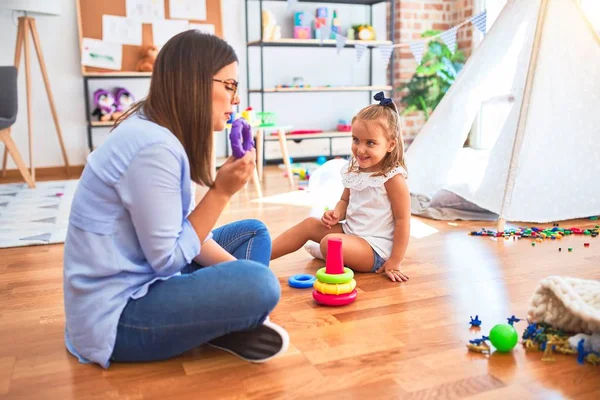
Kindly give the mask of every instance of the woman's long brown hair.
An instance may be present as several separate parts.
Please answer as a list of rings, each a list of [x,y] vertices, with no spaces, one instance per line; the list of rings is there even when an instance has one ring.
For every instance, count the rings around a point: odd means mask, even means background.
[[[188,30],[173,37],[162,47],[155,62],[148,94],[146,98],[136,103],[116,121],[115,128],[129,116],[139,111],[149,120],[168,129],[178,138],[185,150],[189,159],[191,179],[195,182],[207,186],[212,186],[213,182],[210,169],[213,146],[212,100],[213,78],[220,69],[238,60],[234,50],[228,43],[218,37],[195,30]]]

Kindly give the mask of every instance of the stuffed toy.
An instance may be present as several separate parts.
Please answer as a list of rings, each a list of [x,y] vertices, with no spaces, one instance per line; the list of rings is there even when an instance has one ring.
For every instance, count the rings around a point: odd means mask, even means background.
[[[99,89],[94,92],[94,104],[96,107],[92,115],[98,117],[98,121],[110,121],[115,110],[115,100],[114,95],[109,92],[103,89]]]
[[[262,23],[263,35],[263,40],[268,41],[281,39],[281,28],[275,23],[277,22],[273,14],[270,11],[264,10],[262,12],[263,25]]]
[[[374,29],[371,25],[363,24],[361,25],[356,25],[352,26],[353,31],[354,29],[355,39],[358,40],[376,40],[376,33]]]
[[[135,100],[132,94],[125,88],[120,87],[116,89],[114,97],[115,99],[115,110],[112,115],[112,119],[115,120],[119,118],[122,114],[126,112]]]
[[[141,52],[142,59],[138,63],[136,69],[140,72],[152,72],[153,70],[154,63],[157,57],[159,51],[157,47],[153,45],[143,46]]]

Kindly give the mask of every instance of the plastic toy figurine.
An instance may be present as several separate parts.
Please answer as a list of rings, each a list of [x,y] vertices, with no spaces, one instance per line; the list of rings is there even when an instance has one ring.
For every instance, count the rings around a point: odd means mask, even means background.
[[[518,318],[517,318],[513,315],[509,318],[507,318],[508,322],[509,325],[513,326],[515,322],[519,322],[522,320]]]
[[[578,342],[577,349],[578,353],[578,357],[577,361],[578,363],[583,365],[587,354],[584,347],[584,339],[582,339]]]
[[[109,92],[103,89],[97,89],[94,93],[94,103],[96,107],[92,115],[98,117],[98,121],[110,121],[115,110],[115,99],[113,95]]]
[[[480,327],[482,321],[479,320],[479,319],[477,314],[474,320],[473,317],[470,317],[471,320],[470,323],[472,327]]]
[[[251,128],[247,121],[243,118],[239,118],[233,122],[230,134],[230,139],[233,156],[236,158],[240,158],[244,156],[246,152],[251,150],[254,146]]]
[[[120,87],[116,89],[114,97],[115,97],[115,106],[116,108],[112,116],[112,119],[115,120],[117,119],[124,113],[129,109],[135,100],[132,94],[125,88]]]
[[[467,346],[468,350],[473,352],[484,353],[488,353],[490,352],[490,348],[488,344],[485,342],[490,339],[489,338],[485,336],[481,336],[483,338],[479,339],[470,340],[468,345],[467,343]]]
[[[532,339],[536,333],[537,329],[537,325],[534,323],[530,323],[527,327],[523,334],[523,339]]]

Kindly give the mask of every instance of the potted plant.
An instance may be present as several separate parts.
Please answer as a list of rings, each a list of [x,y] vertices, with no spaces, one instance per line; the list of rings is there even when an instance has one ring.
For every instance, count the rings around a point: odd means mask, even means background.
[[[453,53],[443,41],[438,37],[429,41],[426,52],[423,55],[421,62],[410,81],[399,86],[397,90],[403,92],[401,103],[405,105],[402,116],[417,111],[422,111],[426,121],[455,80],[465,61],[465,55],[459,50]],[[421,37],[428,37],[436,35],[441,31],[433,30],[428,30],[421,35]]]

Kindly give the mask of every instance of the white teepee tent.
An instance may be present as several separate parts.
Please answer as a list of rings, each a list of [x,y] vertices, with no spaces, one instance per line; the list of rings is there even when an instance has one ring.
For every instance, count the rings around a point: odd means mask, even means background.
[[[437,214],[427,212],[433,198],[443,191],[466,203],[461,205],[446,205],[438,201],[439,208],[454,207],[469,211],[484,209],[499,221],[498,228],[503,229],[504,221],[546,222],[600,215],[600,39],[583,14],[577,0],[509,0],[489,32],[459,74],[458,78],[407,151],[408,183],[413,199],[413,213],[435,218]],[[463,145],[478,114],[484,107],[487,116],[495,122],[484,125],[483,134],[494,139],[492,145],[477,162],[465,166],[466,154]],[[437,212],[444,219],[452,219],[452,213]]]

